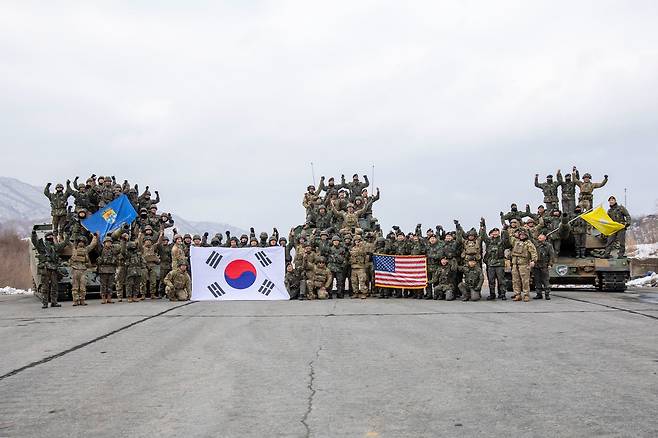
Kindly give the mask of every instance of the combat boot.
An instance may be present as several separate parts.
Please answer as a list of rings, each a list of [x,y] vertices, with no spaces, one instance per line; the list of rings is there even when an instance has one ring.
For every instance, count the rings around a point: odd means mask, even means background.
[[[146,296],[145,297],[145,293],[142,293],[139,299],[139,301],[141,301],[145,300]]]
[[[60,304],[56,302],[52,303],[51,302],[51,307],[61,307],[61,304]]]
[[[521,301],[522,299],[521,295],[519,294],[515,295],[512,299],[512,301]]]
[[[494,291],[490,291],[489,294],[489,296],[485,299],[490,301],[492,300],[494,300],[496,299],[496,295]]]
[[[550,297],[550,293],[551,292],[547,291],[545,293],[545,300],[549,300],[551,299]]]
[[[506,297],[506,293],[504,292],[499,292],[498,297],[499,299],[504,301],[504,300],[508,299]]]
[[[533,299],[543,299],[543,296],[541,292],[537,292],[535,296],[534,295]]]
[[[530,300],[529,295],[524,295],[523,297],[523,301],[525,302],[529,302]]]
[[[83,298],[80,302],[80,305],[83,306],[87,306],[87,304]]]
[[[130,303],[134,302],[132,295],[128,297],[128,302]]]
[[[48,302],[44,302],[42,305],[43,310],[44,309],[48,308]]]
[[[106,294],[101,294],[101,304],[106,304],[107,300],[106,298]]]
[[[465,302],[470,300],[470,295],[466,293],[464,293],[461,299],[462,302]]]
[[[74,300],[72,306],[79,306],[79,300]]]

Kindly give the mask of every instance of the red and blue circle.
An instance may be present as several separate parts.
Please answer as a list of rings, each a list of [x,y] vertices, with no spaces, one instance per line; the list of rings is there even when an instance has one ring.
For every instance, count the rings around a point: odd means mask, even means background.
[[[250,287],[255,282],[257,274],[256,268],[248,261],[241,259],[236,259],[227,264],[224,270],[224,276],[228,285],[236,289],[245,289]]]

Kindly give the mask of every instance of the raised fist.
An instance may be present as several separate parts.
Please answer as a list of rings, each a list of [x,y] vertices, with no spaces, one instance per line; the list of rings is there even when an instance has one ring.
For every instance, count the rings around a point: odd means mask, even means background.
[[[539,174],[535,174],[535,177],[538,178],[539,176]]]
[[[609,175],[604,175],[604,179],[605,177],[607,180],[608,176]]]
[[[254,227],[250,227],[250,231],[251,233],[255,233],[255,231]]]
[[[205,231],[203,235],[206,239],[207,238],[209,234],[206,230],[206,233]]]
[[[68,185],[71,183],[70,179],[67,179],[66,182],[67,186]]]
[[[159,193],[156,189],[155,194],[158,195],[159,195]]]
[[[454,221],[453,221],[455,225],[458,225],[459,223],[459,221],[455,219]]]

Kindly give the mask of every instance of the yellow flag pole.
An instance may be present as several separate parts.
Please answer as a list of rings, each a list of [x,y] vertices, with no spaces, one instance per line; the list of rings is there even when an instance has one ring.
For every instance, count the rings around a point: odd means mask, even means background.
[[[596,208],[592,208],[584,212],[577,216],[567,222],[567,225],[571,224],[572,222],[581,217],[581,216],[594,210]],[[559,230],[560,226],[557,226],[559,227],[555,229],[544,235],[547,237],[555,232]],[[597,208],[602,205],[600,204]]]

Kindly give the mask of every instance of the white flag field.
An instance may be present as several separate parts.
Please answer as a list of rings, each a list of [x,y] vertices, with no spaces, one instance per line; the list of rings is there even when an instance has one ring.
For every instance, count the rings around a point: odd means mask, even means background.
[[[285,286],[285,254],[284,247],[278,247],[231,248],[209,247],[191,247],[192,295],[191,299],[197,301],[238,300],[286,300],[290,298]]]

